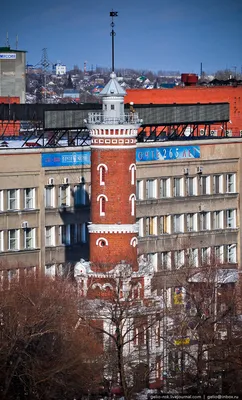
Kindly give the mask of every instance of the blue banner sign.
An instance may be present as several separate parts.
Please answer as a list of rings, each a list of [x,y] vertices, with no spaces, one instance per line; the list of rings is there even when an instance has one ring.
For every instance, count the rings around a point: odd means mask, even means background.
[[[164,161],[168,160],[200,158],[200,146],[172,146],[168,147],[141,148],[136,149],[136,162]],[[47,153],[42,153],[42,167],[65,167],[83,165],[91,165],[91,151],[78,151],[76,152],[69,152]]]
[[[16,59],[16,54],[14,53],[0,53],[0,59],[10,60],[12,59]]]
[[[91,152],[89,151],[78,151],[76,152],[72,152],[50,153],[42,153],[42,158],[41,163],[42,161],[42,167],[66,167],[73,166],[86,165],[90,165],[91,163]]]
[[[138,148],[136,151],[136,162],[159,161],[173,160],[180,159],[187,159],[200,158],[200,146],[172,146],[168,147],[164,147],[144,148]]]

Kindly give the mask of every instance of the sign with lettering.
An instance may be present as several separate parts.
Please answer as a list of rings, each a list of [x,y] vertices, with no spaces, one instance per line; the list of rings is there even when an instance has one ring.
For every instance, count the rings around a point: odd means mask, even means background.
[[[73,166],[86,165],[90,165],[91,163],[91,152],[89,151],[77,151],[77,152],[45,153],[41,154],[42,158],[41,163],[42,167],[66,167]]]
[[[168,146],[164,147],[141,148],[136,149],[136,162],[162,161],[170,160],[183,159],[189,159],[200,158],[200,146]]]
[[[16,53],[0,53],[0,59],[5,60],[11,60],[16,59]]]
[[[167,147],[141,148],[136,149],[136,162],[144,162],[161,161],[181,159],[189,159],[200,158],[200,146],[171,146]],[[85,165],[91,165],[91,154],[90,150],[88,151],[67,152],[49,153],[42,153],[42,167],[59,167]]]

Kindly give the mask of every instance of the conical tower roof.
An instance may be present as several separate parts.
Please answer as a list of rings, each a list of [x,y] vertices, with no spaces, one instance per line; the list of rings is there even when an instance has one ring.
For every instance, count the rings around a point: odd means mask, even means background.
[[[100,96],[117,96],[124,97],[126,94],[125,90],[121,87],[116,78],[116,75],[113,71],[110,75],[110,79],[109,81],[100,93]]]

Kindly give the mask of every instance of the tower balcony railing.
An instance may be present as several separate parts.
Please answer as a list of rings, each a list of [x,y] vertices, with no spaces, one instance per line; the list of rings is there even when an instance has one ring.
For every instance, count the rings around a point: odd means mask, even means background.
[[[117,116],[111,117],[103,113],[93,112],[92,113],[88,113],[88,124],[141,124],[143,121],[138,117],[138,113],[128,113]]]

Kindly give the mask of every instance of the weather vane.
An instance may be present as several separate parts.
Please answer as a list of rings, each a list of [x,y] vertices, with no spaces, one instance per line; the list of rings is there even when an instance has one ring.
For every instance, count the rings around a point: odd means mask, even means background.
[[[118,16],[118,12],[112,10],[110,13],[110,17],[112,17],[112,20],[111,24],[112,30],[110,34],[112,37],[112,72],[114,72],[114,37],[116,34],[113,29],[115,25],[113,19],[113,18]]]

